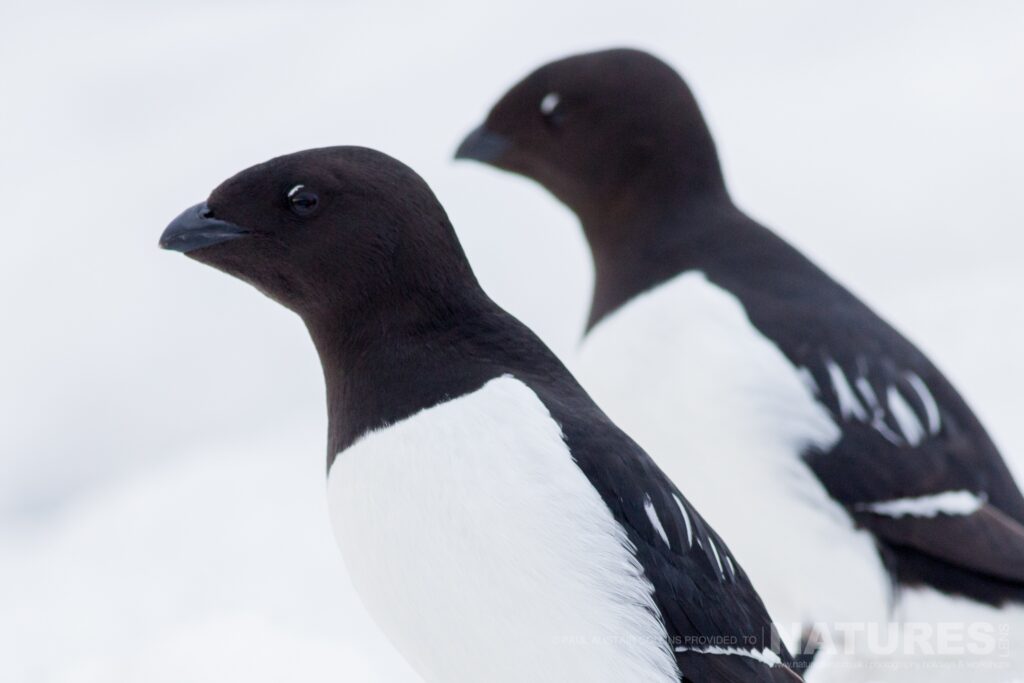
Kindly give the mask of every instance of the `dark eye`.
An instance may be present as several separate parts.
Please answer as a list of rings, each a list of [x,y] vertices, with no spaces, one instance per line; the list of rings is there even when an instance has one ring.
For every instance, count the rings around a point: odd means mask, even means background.
[[[308,216],[313,214],[317,210],[319,203],[318,195],[304,185],[300,184],[293,187],[287,194],[288,201],[292,212],[299,216]]]
[[[540,102],[539,107],[540,112],[546,123],[557,126],[561,124],[564,118],[563,106],[561,108],[561,97],[559,93],[555,92],[549,92],[544,96]]]

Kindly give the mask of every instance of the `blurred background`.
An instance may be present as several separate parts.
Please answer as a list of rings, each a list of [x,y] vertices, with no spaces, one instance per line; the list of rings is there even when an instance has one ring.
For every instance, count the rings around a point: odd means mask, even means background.
[[[1017,473],[1024,476],[1024,268],[1024,203],[1024,5],[1018,2],[725,0],[658,2],[330,2],[20,3],[0,6],[0,191],[3,243],[0,268],[0,681],[406,681],[414,677],[366,617],[349,585],[329,530],[324,495],[326,421],[320,367],[300,320],[237,281],[155,246],[164,224],[231,174],[275,155],[335,143],[374,146],[403,160],[423,174],[445,204],[486,290],[566,357],[580,338],[591,274],[584,243],[570,214],[529,181],[450,159],[455,145],[509,85],[544,61],[578,51],[623,45],[650,49],[677,66],[695,90],[718,142],[730,186],[739,204],[807,252],[927,350],[979,412]]]

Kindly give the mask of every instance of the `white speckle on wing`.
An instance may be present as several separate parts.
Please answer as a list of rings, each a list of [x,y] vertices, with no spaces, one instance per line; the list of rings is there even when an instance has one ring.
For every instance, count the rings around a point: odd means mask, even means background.
[[[839,403],[840,413],[844,420],[853,417],[865,422],[868,418],[866,410],[857,398],[843,371],[834,360],[829,359],[826,364],[829,375]]]
[[[718,549],[716,544],[713,539],[709,535],[709,544],[717,564],[719,573],[724,577],[724,569]]]
[[[671,547],[668,537],[651,499],[650,495],[646,495],[644,502],[644,509],[651,524],[665,543],[667,545]]]
[[[871,413],[871,425],[877,431],[888,441],[893,444],[899,446],[903,444],[902,438],[891,429],[885,421],[886,411],[880,403],[877,395],[866,377],[860,376],[855,381],[855,386],[860,393]]]
[[[903,439],[891,429],[885,421],[883,413],[879,413],[872,421],[872,426],[888,441],[894,445],[899,446],[903,446]]]
[[[940,514],[956,516],[968,516],[978,511],[986,503],[985,498],[966,490],[958,490],[918,497],[896,499],[885,501],[858,505],[857,509],[895,518],[909,516],[916,517],[933,518]]]
[[[287,197],[290,198],[294,196],[298,192],[306,186],[303,184],[298,184],[291,188],[287,194]]]
[[[540,106],[540,110],[543,115],[546,116],[550,115],[557,107],[560,102],[560,95],[555,92],[549,92],[541,101]]]
[[[906,378],[923,403],[924,404],[928,422],[928,429],[930,434],[935,435],[941,430],[941,416],[936,402],[924,381],[915,373],[907,373]]]
[[[895,386],[890,386],[887,391],[887,400],[892,414],[909,444],[915,446],[921,442],[925,435],[925,430],[909,404]]]
[[[879,403],[877,396],[867,377],[860,376],[855,381],[855,385],[867,404],[868,408],[876,415],[883,410]]]
[[[759,651],[751,649],[745,650],[740,648],[711,646],[703,648],[692,648],[683,646],[675,647],[676,652],[694,652],[702,654],[717,655],[730,655],[747,657],[758,661],[768,666],[775,666],[781,664],[781,658],[774,652],[766,647],[764,650]]]
[[[673,494],[673,498],[677,505],[684,521],[687,537],[687,542],[689,547],[692,547],[693,540],[693,536],[691,522],[688,514],[682,501],[677,495]]]
[[[735,578],[736,574],[735,567],[729,555],[725,555],[725,561],[729,571],[731,577]]]

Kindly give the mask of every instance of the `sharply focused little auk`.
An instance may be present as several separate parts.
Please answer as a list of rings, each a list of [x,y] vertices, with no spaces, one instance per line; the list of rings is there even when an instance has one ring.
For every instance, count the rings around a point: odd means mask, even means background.
[[[250,168],[219,185],[206,201],[183,212],[162,234],[160,245],[236,276],[301,316],[322,360],[329,404],[328,493],[332,522],[353,582],[373,617],[425,680],[441,683],[566,682],[798,681],[761,601],[733,553],[644,452],[603,414],[538,337],[488,298],[474,276],[445,212],[424,181],[407,167],[380,152],[358,147],[335,147],[290,154]]]

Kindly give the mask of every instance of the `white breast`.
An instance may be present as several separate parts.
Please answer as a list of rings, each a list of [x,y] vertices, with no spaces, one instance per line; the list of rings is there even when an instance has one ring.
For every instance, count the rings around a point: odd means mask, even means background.
[[[724,538],[751,578],[790,645],[796,638],[801,624],[885,618],[889,585],[869,535],[854,529],[847,515],[834,503],[798,455],[810,444],[829,447],[840,433],[787,358],[751,324],[741,304],[731,294],[709,282],[702,273],[687,273],[635,299],[596,327],[584,343],[577,370],[581,382],[618,425],[638,441]]]
[[[630,549],[624,531],[573,460],[558,427],[536,395],[520,381],[507,377],[493,380],[478,391],[421,412],[386,429],[371,433],[338,456],[329,472],[328,491],[333,526],[355,586],[378,624],[427,681],[486,683],[509,681],[678,681],[677,668],[651,596],[653,590]]]

